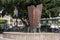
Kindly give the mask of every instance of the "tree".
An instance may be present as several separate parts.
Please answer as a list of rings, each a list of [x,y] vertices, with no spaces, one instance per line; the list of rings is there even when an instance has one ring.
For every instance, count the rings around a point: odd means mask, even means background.
[[[26,14],[27,15],[28,14],[27,7],[27,6],[34,5],[36,6],[37,5],[42,3],[43,4],[43,8],[42,17],[49,17],[49,15],[50,13],[52,17],[56,17],[60,12],[60,0],[1,0],[1,2],[2,4],[0,5],[5,5],[9,7],[5,9],[7,9],[12,13],[14,12],[12,10],[14,9],[13,6],[17,6],[17,7],[19,11],[20,16],[24,14],[25,15]],[[53,15],[52,16],[52,14],[53,14]]]

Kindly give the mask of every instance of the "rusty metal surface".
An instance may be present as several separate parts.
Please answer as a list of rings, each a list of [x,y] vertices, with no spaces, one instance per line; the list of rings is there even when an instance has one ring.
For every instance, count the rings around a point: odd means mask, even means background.
[[[35,7],[34,5],[28,6],[28,14],[30,22],[31,29],[35,28],[38,24],[40,21],[41,16],[42,12],[42,4],[40,4]]]

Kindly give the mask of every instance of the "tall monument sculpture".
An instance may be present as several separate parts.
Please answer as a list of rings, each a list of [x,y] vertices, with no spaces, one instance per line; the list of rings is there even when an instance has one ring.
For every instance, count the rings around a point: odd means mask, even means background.
[[[40,4],[35,7],[34,5],[28,6],[28,14],[30,25],[30,31],[32,31],[33,33],[34,30],[37,31],[35,30],[40,22],[40,20],[42,12],[42,4]]]

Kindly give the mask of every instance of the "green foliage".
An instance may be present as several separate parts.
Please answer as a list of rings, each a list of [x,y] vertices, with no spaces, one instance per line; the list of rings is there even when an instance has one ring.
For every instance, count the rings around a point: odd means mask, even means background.
[[[19,11],[20,16],[19,14],[20,17],[22,15],[23,17],[26,13],[27,16],[28,11],[27,10],[27,6],[34,5],[36,6],[37,5],[42,3],[43,4],[43,8],[42,17],[49,17],[49,15],[50,13],[52,17],[56,17],[60,12],[60,0],[1,0],[0,4],[1,2],[1,5],[6,6],[7,6],[6,10],[9,11],[12,15],[13,13],[14,8],[12,7],[17,6],[17,7]]]
[[[0,19],[0,24],[3,24],[7,22],[8,21]]]

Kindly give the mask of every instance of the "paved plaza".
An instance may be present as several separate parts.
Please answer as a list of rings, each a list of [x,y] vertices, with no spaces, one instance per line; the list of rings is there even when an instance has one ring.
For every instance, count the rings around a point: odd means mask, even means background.
[[[7,40],[7,39],[10,40],[60,40],[60,33],[26,33],[14,32],[5,32],[3,35],[4,38],[2,39],[6,39]],[[10,39],[8,39],[8,38],[9,38]]]
[[[4,38],[3,39],[3,34],[0,34],[0,40],[13,40],[15,39]]]

